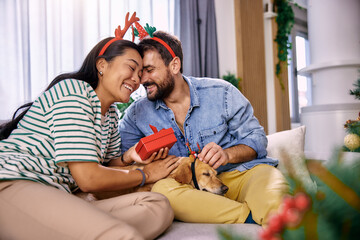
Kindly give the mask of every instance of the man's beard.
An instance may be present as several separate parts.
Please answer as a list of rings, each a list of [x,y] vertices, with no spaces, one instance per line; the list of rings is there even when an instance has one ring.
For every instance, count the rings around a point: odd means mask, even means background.
[[[169,70],[168,69],[166,78],[163,83],[159,84],[153,82],[152,84],[156,85],[156,90],[155,94],[151,95],[147,94],[147,96],[150,101],[154,101],[166,98],[172,92],[174,88],[175,82],[174,78],[171,74]],[[146,84],[144,85],[146,88],[146,85],[150,85],[151,84]]]

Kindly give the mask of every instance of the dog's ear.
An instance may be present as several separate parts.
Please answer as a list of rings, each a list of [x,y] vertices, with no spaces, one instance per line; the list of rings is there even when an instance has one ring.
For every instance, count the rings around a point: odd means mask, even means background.
[[[183,163],[184,164],[180,164],[176,170],[176,171],[174,174],[174,179],[178,182],[184,184],[190,184],[192,179],[192,174],[191,169],[189,164]]]

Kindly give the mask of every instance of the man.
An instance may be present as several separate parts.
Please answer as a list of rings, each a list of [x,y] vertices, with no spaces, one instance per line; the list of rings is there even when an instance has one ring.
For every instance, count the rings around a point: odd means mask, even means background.
[[[218,171],[219,177],[229,188],[225,196],[221,196],[198,190],[187,184],[181,184],[172,179],[161,180],[155,184],[152,190],[163,194],[167,196],[175,212],[175,218],[187,222],[230,223],[241,223],[254,221],[261,225],[267,224],[269,213],[277,210],[287,189],[287,185],[283,176],[275,167],[279,161],[266,157],[267,138],[262,127],[253,115],[253,109],[247,99],[234,87],[225,81],[217,79],[186,77],[182,75],[182,63],[183,57],[181,43],[176,37],[161,31],[156,31],[153,36],[142,40],[139,44],[145,52],[143,60],[144,66],[141,81],[147,92],[147,98],[142,98],[131,105],[128,110],[119,127],[122,140],[122,151],[126,151],[143,137],[153,133],[148,124],[150,124],[160,129],[172,127],[178,140],[170,150],[168,154],[180,156],[188,156],[187,142],[193,151],[199,151],[197,143],[202,150],[198,155],[199,160],[209,164]]]

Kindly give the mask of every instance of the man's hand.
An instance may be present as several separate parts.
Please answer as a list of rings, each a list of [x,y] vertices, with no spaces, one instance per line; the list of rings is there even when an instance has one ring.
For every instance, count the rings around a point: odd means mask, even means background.
[[[170,155],[164,159],[159,160],[152,162],[145,166],[143,170],[146,175],[146,183],[152,183],[157,181],[166,177],[179,165],[178,159],[180,158],[172,155]]]
[[[229,161],[229,157],[222,147],[213,142],[210,142],[203,148],[200,154],[198,154],[198,157],[200,161],[207,163],[215,169],[216,169],[222,165],[226,165]]]

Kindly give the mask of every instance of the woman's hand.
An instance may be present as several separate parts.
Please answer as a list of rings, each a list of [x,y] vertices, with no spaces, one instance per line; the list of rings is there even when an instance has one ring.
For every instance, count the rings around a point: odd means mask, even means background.
[[[141,164],[148,164],[152,162],[157,160],[166,158],[169,152],[169,148],[161,148],[158,152],[154,152],[148,159],[142,160],[138,154],[135,149],[138,143],[132,147],[125,153],[124,154],[124,160],[125,162],[129,162],[131,161],[126,160],[130,158],[131,160]]]
[[[158,152],[154,152],[148,159],[142,160],[138,154],[135,149],[137,144],[135,144],[135,145],[126,151],[121,157],[114,159],[110,161],[108,166],[125,166],[133,164],[135,162],[142,164],[148,164],[156,160],[163,159],[167,157],[169,152],[169,148],[161,148]]]
[[[143,170],[146,175],[146,183],[153,183],[168,176],[179,164],[178,160],[180,158],[172,155],[168,155],[165,159],[154,161],[145,166]]]
[[[138,186],[142,180],[142,175],[139,171],[105,167],[96,162],[67,162],[72,176],[81,190],[84,192],[117,191],[118,190],[127,189]],[[179,164],[177,161],[180,158],[173,156],[169,156],[164,159],[157,160],[146,165],[143,170],[146,176],[146,183],[152,183],[168,176]]]

